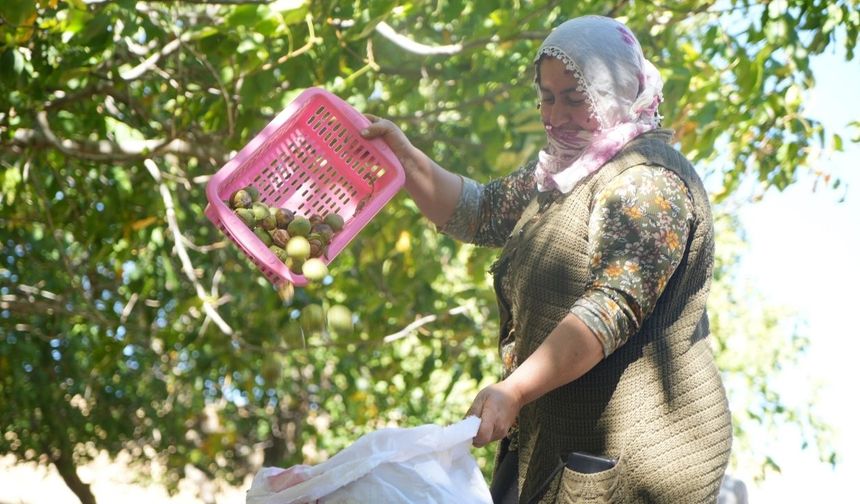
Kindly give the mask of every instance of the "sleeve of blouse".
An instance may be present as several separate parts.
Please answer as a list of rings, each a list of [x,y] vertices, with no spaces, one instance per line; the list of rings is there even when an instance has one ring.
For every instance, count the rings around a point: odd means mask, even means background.
[[[693,214],[688,190],[680,178],[670,170],[657,166],[638,166],[625,171],[610,182],[597,197],[589,221],[589,251],[591,262],[590,278],[584,295],[575,302],[571,312],[579,317],[600,339],[607,357],[639,330],[643,321],[653,310],[669,279],[683,258]]]
[[[485,184],[481,184],[463,176],[463,185],[458,203],[450,219],[438,230],[459,240],[483,246],[493,246],[498,247],[503,245],[535,191],[535,184],[533,174],[535,162],[531,162],[508,175]]]

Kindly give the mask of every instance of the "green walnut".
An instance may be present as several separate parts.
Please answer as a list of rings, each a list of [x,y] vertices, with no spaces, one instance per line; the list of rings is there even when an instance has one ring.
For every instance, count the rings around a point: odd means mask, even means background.
[[[320,258],[311,258],[306,260],[302,266],[302,273],[309,281],[322,281],[328,274],[328,269],[325,263]]]
[[[269,250],[282,262],[285,264],[288,262],[289,258],[286,253],[284,249],[273,244],[269,246]]]
[[[291,236],[301,236],[305,237],[309,234],[311,229],[311,225],[310,221],[306,218],[302,216],[296,216],[289,224],[287,228],[288,231]]]
[[[300,258],[295,258],[287,256],[287,261],[286,259],[285,264],[291,272],[297,275],[302,275],[302,268],[305,260]]]
[[[255,225],[255,221],[253,212],[249,209],[245,208],[240,208],[235,210],[236,215],[243,221],[243,223],[249,227],[253,227]]]
[[[265,231],[259,228],[255,228],[254,231],[255,235],[268,247],[273,244],[273,240],[271,236]]]
[[[287,243],[285,248],[287,253],[290,258],[305,261],[310,255],[310,245],[307,239],[302,236],[292,236]]]
[[[270,214],[262,219],[258,221],[259,226],[268,231],[276,229],[277,225],[275,215]]]
[[[320,239],[318,235],[311,234],[308,238],[308,242],[310,246],[310,257],[315,258],[320,257],[323,253],[325,249],[325,243]]]
[[[254,201],[250,194],[244,189],[239,189],[232,194],[229,200],[228,204],[232,209],[247,208],[251,207]]]
[[[335,233],[334,229],[329,225],[325,223],[321,222],[313,226],[312,230],[312,234],[316,234],[320,236],[324,244],[329,244],[331,241]]]
[[[251,209],[254,214],[255,220],[259,222],[266,218],[270,215],[268,206],[259,202],[255,202],[251,205]]]
[[[276,229],[268,231],[274,244],[285,249],[290,237],[287,231],[283,229]]]
[[[347,334],[353,332],[353,321],[352,312],[346,306],[337,304],[330,307],[326,315],[327,323],[330,330],[337,334]]]
[[[260,197],[260,193],[259,190],[254,186],[250,185],[244,188],[244,190],[248,193],[252,200],[253,201],[258,201]]]
[[[287,229],[290,223],[295,217],[293,212],[287,209],[283,208],[275,208],[272,213],[274,213],[276,219],[276,223],[277,227],[283,229]]]
[[[343,229],[344,223],[344,219],[339,214],[335,213],[330,213],[325,216],[324,223],[331,227],[334,232],[338,232]]]

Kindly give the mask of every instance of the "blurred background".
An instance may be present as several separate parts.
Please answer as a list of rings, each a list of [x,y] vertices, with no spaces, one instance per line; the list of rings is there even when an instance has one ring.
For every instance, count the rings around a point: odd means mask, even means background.
[[[497,313],[488,269],[498,251],[462,245],[436,232],[407,198],[400,194],[335,258],[325,283],[281,293],[204,217],[206,181],[299,93],[314,85],[329,90],[362,111],[393,119],[423,149],[448,168],[483,182],[508,173],[538,151],[544,140],[532,84],[532,54],[550,29],[568,18],[591,13],[615,16],[630,26],[665,79],[664,125],[675,130],[677,146],[693,160],[711,192],[718,232],[716,279],[708,302],[715,346],[734,416],[735,441],[729,473],[746,483],[751,502],[834,500],[847,493],[860,465],[850,372],[858,347],[851,288],[860,282],[860,194],[856,163],[860,133],[856,93],[860,76],[854,53],[860,19],[857,1],[731,1],[567,2],[435,1],[431,2],[258,0],[188,1],[6,0],[0,8],[0,465],[0,503],[104,502],[239,502],[259,467],[319,463],[373,429],[458,421],[479,389],[498,378]],[[337,304],[351,309],[353,326],[327,324],[326,312]],[[492,467],[493,446],[473,451],[488,478]]]

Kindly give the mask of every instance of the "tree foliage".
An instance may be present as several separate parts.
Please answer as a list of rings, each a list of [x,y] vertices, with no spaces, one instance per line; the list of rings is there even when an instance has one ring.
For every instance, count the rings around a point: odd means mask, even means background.
[[[442,0],[435,2],[277,0],[204,2],[9,0],[0,7],[0,259],[0,452],[55,466],[83,503],[95,500],[74,469],[102,451],[131,453],[141,479],[150,479],[153,460],[169,468],[162,482],[174,491],[188,464],[228,483],[237,483],[259,466],[254,456],[262,451],[265,464],[314,463],[378,426],[450,421],[461,417],[478,387],[496,378],[494,297],[486,271],[496,252],[460,245],[428,228],[411,201],[398,195],[332,265],[333,283],[324,288],[298,290],[285,302],[204,217],[204,186],[209,177],[303,89],[315,85],[333,91],[360,110],[395,119],[418,146],[453,170],[481,181],[502,175],[536,152],[543,140],[532,83],[532,54],[553,25],[586,12],[620,17],[634,30],[666,81],[665,123],[676,130],[680,148],[723,180],[715,201],[726,199],[747,178],[782,189],[814,165],[814,151],[843,141],[806,115],[802,96],[814,84],[809,59],[833,45],[841,29],[848,57],[852,59],[860,20],[856,1],[782,0],[760,5],[748,1],[587,2]],[[358,319],[351,335],[328,331],[317,310],[336,303],[348,305]]]

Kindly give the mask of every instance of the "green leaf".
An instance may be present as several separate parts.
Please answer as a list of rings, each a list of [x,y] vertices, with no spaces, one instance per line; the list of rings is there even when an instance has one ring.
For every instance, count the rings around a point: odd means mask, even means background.
[[[24,56],[16,49],[11,47],[0,53],[0,78],[4,84],[10,87],[15,87],[21,76],[24,71],[25,65]]]
[[[204,26],[192,32],[189,37],[190,40],[201,40],[211,36],[219,33],[218,27],[210,26]]]
[[[250,27],[256,24],[260,19],[260,9],[259,5],[247,4],[235,7],[225,20],[228,26],[234,27]]]
[[[36,13],[36,6],[32,0],[5,0],[0,7],[0,16],[5,22],[15,26],[23,25],[31,19]]]
[[[82,42],[89,44],[90,46],[97,45],[102,46],[105,41],[110,39],[111,35],[107,28],[111,23],[111,19],[105,12],[101,12],[88,20],[83,28],[78,32],[78,36]]]
[[[308,14],[310,7],[310,0],[279,0],[269,5],[270,9],[278,14],[284,26],[288,26],[303,22]]]
[[[264,19],[257,23],[254,27],[254,31],[258,33],[267,37],[270,37],[278,33],[280,28],[284,24],[276,17],[272,16]]]
[[[67,14],[65,21],[61,26],[64,33],[64,39],[67,39],[83,30],[94,16],[94,15],[84,9],[79,9],[71,8],[65,11]]]
[[[833,134],[832,137],[833,145],[833,149],[838,152],[843,152],[844,150],[843,140],[841,136],[838,134]]]
[[[3,170],[2,181],[0,188],[2,188],[2,201],[10,206],[14,204],[16,198],[18,185],[21,183],[22,179],[21,173],[17,166],[12,166]]]
[[[112,170],[113,179],[115,180],[121,192],[126,194],[130,194],[133,190],[131,181],[128,175],[128,173],[124,167],[115,166]]]

